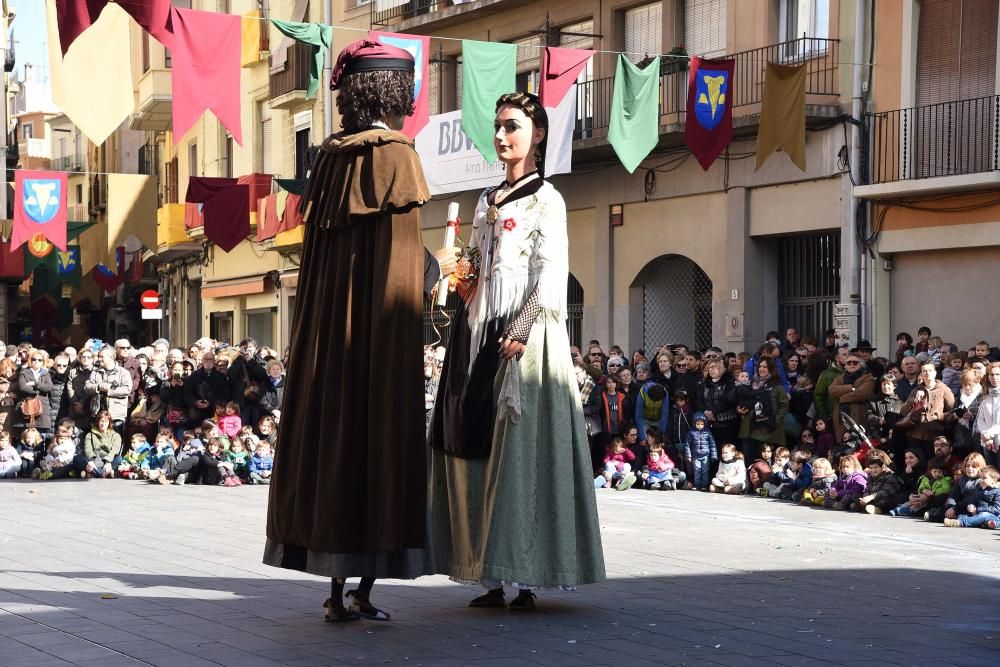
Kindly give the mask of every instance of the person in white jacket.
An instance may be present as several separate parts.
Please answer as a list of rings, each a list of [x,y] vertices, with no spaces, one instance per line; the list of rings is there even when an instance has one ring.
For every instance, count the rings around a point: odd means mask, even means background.
[[[1000,362],[993,362],[988,366],[986,377],[989,389],[988,393],[983,399],[980,405],[976,425],[981,441],[982,451],[988,465],[996,467],[1000,464],[1000,456],[998,452],[1000,448]]]
[[[741,455],[733,444],[725,444],[721,449],[719,467],[715,476],[711,481],[709,488],[709,492],[739,495],[745,491],[747,477],[745,465]]]

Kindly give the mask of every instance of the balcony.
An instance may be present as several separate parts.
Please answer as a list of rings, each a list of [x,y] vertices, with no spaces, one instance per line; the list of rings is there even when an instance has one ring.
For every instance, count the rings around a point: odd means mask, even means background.
[[[157,256],[164,261],[168,261],[181,255],[200,250],[200,244],[190,240],[186,232],[185,223],[185,204],[168,203],[157,210]]]
[[[1000,96],[989,96],[868,114],[865,119],[869,147],[869,183],[854,189],[856,196],[869,199],[881,199],[912,195],[922,195],[979,190],[1000,186]]]
[[[270,89],[270,106],[275,109],[290,109],[302,105],[306,100],[306,93],[309,82],[309,74],[312,61],[312,52],[310,46],[295,42],[288,49],[286,62],[283,70],[272,70],[269,81]]]
[[[86,167],[86,162],[84,157],[78,155],[74,156],[61,156],[53,159],[50,166],[55,171],[78,172],[84,171]]]
[[[434,22],[436,28],[457,24],[468,19],[468,13],[477,12],[477,16],[508,10],[519,5],[526,4],[535,0],[468,0],[457,4],[452,0],[370,0],[370,24],[372,28],[387,29],[397,32],[410,32],[419,26]]]
[[[839,104],[839,39],[802,38],[723,56],[735,61],[732,83],[733,123],[735,128],[758,124],[767,62],[805,64],[807,116],[836,116],[840,111],[832,108]],[[614,76],[588,81],[577,85],[577,115],[574,139],[582,142],[578,149],[604,144],[610,122],[614,81]],[[682,132],[686,115],[688,80],[687,61],[661,63],[660,112],[661,134]]]
[[[170,69],[158,69],[154,68],[146,71],[140,76],[137,83],[136,102],[136,111],[132,116],[129,123],[130,129],[145,131],[168,131],[172,126],[172,77]]]

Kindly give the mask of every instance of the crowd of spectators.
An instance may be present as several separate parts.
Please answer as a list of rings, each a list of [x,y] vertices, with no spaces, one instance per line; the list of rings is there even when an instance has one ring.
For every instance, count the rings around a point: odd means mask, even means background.
[[[35,479],[113,477],[147,480],[158,483],[236,484],[269,484],[285,379],[285,365],[274,350],[258,346],[252,338],[243,339],[237,347],[203,337],[185,349],[172,347],[164,338],[138,350],[124,337],[111,345],[92,338],[79,348],[69,347],[54,354],[27,344],[0,346],[0,478],[30,477]]]
[[[801,337],[796,329],[768,333],[766,342],[752,354],[727,352],[714,346],[698,351],[681,344],[665,345],[650,353],[640,349],[629,355],[617,344],[606,349],[595,339],[584,349],[572,350],[589,438],[597,488],[694,489],[711,492],[760,495],[832,508],[898,516],[914,516],[951,525],[978,525],[993,528],[1000,520],[1000,491],[997,450],[1000,445],[1000,350],[984,341],[962,350],[921,326],[915,338],[904,331],[896,337],[897,348],[883,357],[864,339],[855,346],[838,345],[834,331],[826,331],[823,341]]]

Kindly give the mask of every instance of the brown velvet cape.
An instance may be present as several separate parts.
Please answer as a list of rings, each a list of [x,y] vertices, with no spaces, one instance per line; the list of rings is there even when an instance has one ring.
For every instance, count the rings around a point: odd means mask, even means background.
[[[411,578],[427,572],[425,415],[422,376],[423,250],[418,207],[430,199],[419,160],[410,140],[400,133],[377,129],[350,135],[333,135],[324,142],[303,199],[306,229],[291,335],[290,359],[269,499],[265,563],[335,577],[365,576]]]

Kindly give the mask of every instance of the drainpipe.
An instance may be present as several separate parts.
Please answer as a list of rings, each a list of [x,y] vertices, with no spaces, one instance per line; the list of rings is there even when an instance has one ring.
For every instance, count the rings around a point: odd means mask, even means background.
[[[861,309],[868,304],[861,304],[862,265],[861,250],[857,231],[858,215],[858,198],[854,195],[853,186],[849,181],[845,186],[850,190],[847,199],[848,209],[841,235],[842,251],[842,263],[840,283],[840,304],[838,322],[838,335],[845,336],[853,346],[860,337],[860,319],[868,329],[869,317],[860,318]],[[852,114],[850,155],[851,177],[854,183],[860,183],[863,145],[860,123],[863,119],[862,99],[865,16],[866,0],[857,0],[855,10],[854,48],[852,91]]]

